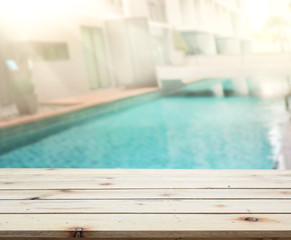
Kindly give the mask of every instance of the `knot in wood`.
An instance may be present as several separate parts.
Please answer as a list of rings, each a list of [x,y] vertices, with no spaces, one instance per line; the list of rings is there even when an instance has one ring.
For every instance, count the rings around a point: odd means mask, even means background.
[[[252,217],[248,217],[244,218],[245,221],[256,222],[260,221],[259,220],[258,218]]]

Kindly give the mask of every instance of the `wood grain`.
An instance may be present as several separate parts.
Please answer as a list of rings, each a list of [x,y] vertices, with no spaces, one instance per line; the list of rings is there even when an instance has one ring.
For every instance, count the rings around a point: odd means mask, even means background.
[[[36,240],[63,239],[74,239],[77,233],[83,239],[154,239],[165,240],[198,239],[261,240],[291,239],[291,171],[257,170],[152,170],[90,169],[0,169],[0,240],[32,239]]]
[[[143,214],[151,213],[184,214],[197,213],[202,214],[219,213],[223,213],[227,214],[232,213],[286,213],[291,214],[291,200],[208,200],[179,200],[173,199],[175,200],[52,200],[48,201],[44,200],[31,200],[23,201],[13,200],[9,201],[3,200],[0,201],[0,214],[4,213],[23,213],[27,214],[36,213],[49,213],[53,214],[64,213],[126,213],[145,213]]]
[[[33,236],[44,237],[71,237],[76,231],[76,229],[83,229],[82,234],[84,238],[115,237],[208,237],[222,237],[229,236],[230,232],[235,237],[291,237],[291,214],[193,214],[1,214],[1,218],[5,220],[0,224],[0,237],[16,237],[25,236],[29,237]],[[249,220],[254,218],[255,221]]]
[[[102,199],[175,199],[245,199],[291,199],[291,189],[110,189],[102,190],[104,189],[94,190],[90,189],[78,190],[73,189],[45,190],[29,190],[25,189],[23,190],[1,190],[0,200],[28,200],[32,199],[53,200],[84,200],[91,199],[95,200]]]

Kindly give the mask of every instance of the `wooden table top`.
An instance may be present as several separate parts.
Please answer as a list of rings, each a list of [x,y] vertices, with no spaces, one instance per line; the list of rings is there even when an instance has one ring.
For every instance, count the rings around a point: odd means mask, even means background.
[[[0,169],[0,239],[55,239],[59,238],[100,239],[152,239],[156,238],[164,239],[291,239],[291,170],[282,171],[276,170],[142,170],[102,169]]]

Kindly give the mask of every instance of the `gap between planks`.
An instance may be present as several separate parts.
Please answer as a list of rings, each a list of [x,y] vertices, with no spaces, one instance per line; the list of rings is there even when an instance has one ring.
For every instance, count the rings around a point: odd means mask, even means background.
[[[154,238],[151,237],[147,238],[90,238],[90,240],[290,240],[290,238],[273,238],[268,237],[264,238],[257,238],[259,237],[253,238],[246,237],[242,238],[235,238],[231,237],[223,238],[182,238],[178,237],[174,238],[173,237],[169,238]],[[77,238],[40,238],[34,237],[33,239],[31,238],[0,238],[0,240],[74,240]]]

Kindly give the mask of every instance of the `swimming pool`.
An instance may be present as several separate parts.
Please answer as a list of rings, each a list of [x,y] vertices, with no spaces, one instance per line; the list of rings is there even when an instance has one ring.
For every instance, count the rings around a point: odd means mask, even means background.
[[[175,94],[165,97],[152,99],[139,104],[134,104],[118,110],[97,114],[94,108],[82,115],[86,120],[73,122],[67,129],[60,126],[52,131],[51,126],[45,126],[42,130],[41,137],[37,136],[30,143],[8,151],[2,151],[0,158],[0,168],[137,168],[214,169],[270,169],[274,166],[282,140],[283,132],[288,116],[285,111],[283,99],[264,100],[253,97],[228,97],[224,98],[206,97],[190,97],[180,94]],[[40,133],[40,129],[29,134],[32,138]],[[4,147],[5,138],[3,137],[0,143],[0,149]],[[29,137],[22,134],[21,138],[25,140]],[[57,124],[67,124],[60,120]],[[9,143],[13,144],[13,138]],[[111,108],[110,104],[106,107]]]

